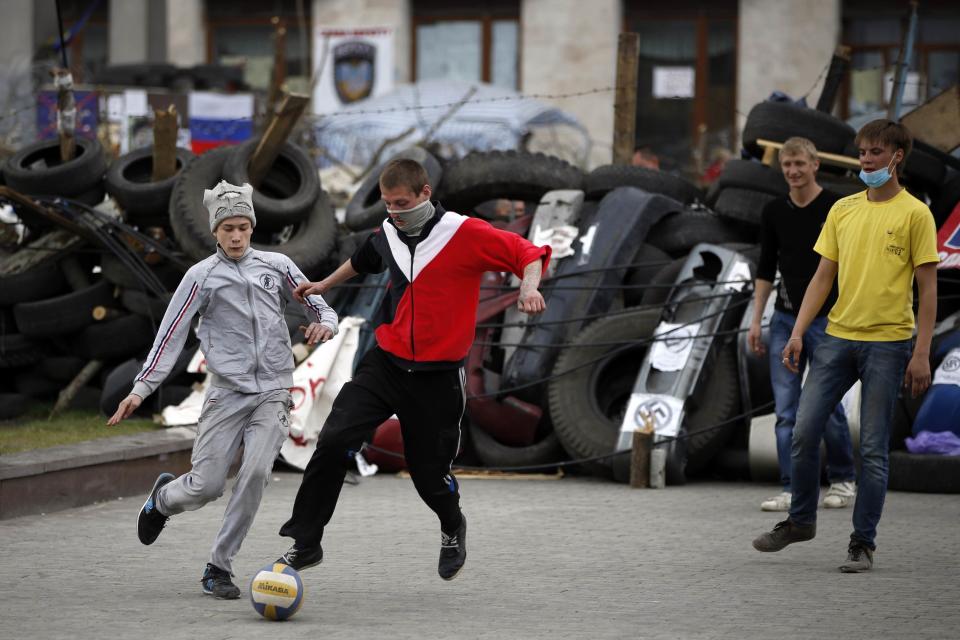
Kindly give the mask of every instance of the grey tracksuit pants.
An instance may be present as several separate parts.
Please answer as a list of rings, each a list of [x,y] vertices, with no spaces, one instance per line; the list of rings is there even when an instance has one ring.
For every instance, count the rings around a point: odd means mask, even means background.
[[[253,521],[277,456],[289,429],[290,393],[285,389],[253,393],[242,393],[212,386],[207,393],[198,423],[198,434],[193,447],[191,470],[165,485],[158,493],[158,507],[161,513],[170,516],[197,509],[223,495],[229,469],[242,443],[243,456],[232,494],[225,511],[222,525],[212,548],[210,563],[232,574],[232,563]]]

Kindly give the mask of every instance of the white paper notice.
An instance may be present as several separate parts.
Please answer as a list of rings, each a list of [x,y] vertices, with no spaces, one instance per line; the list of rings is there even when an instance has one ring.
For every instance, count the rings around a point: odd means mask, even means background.
[[[662,66],[653,68],[653,97],[658,99],[679,98],[693,98],[695,86],[695,71],[694,67]]]
[[[684,368],[691,352],[695,336],[699,333],[700,324],[677,324],[662,322],[656,330],[654,336],[663,336],[663,338],[654,342],[650,354],[651,365],[661,371],[679,371]]]
[[[149,107],[148,103],[147,92],[143,90],[124,90],[124,101],[125,115],[129,117],[147,116],[149,113]]]
[[[683,400],[672,396],[655,394],[633,393],[631,397],[621,427],[621,432],[632,432],[643,428],[648,421],[653,423],[655,435],[672,437],[678,434],[683,413]]]

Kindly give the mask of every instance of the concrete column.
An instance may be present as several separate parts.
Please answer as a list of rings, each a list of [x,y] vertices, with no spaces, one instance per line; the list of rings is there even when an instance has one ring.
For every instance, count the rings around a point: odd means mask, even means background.
[[[145,63],[148,59],[148,29],[149,13],[148,0],[125,0],[109,2],[108,60],[110,65],[137,63]]]
[[[2,3],[3,13],[3,19],[0,23],[0,60],[7,62],[25,56],[29,59],[32,55],[34,46],[34,4],[32,0],[6,0]]]
[[[770,0],[739,0],[739,17],[737,89],[737,110],[746,115],[752,106],[765,98],[774,90],[780,90],[795,98],[803,96],[818,81],[807,99],[811,107],[815,105],[823,85],[823,77],[817,80],[824,68],[829,63],[841,33],[841,0],[806,0],[802,2],[774,2]],[[739,117],[739,129],[743,127],[745,116]]]
[[[410,65],[411,55],[411,15],[410,0],[313,0],[312,11],[312,21],[314,29],[332,27],[368,27],[377,26],[394,28],[395,82],[402,83],[410,81],[411,75]]]
[[[580,0],[521,0],[521,90],[527,94],[547,93],[554,94],[573,93],[615,85],[617,37],[622,25],[621,0],[594,0],[587,5]],[[611,162],[612,147],[614,91],[556,100],[552,103],[577,117],[588,130],[594,144],[589,162],[593,166]]]
[[[3,19],[0,23],[0,109],[5,114],[0,120],[0,138],[7,147],[16,149],[35,140],[35,99],[31,66],[35,43],[41,38],[41,27],[35,24],[38,14],[33,0],[4,0],[0,6],[3,11]]]
[[[206,62],[207,48],[203,0],[166,0],[166,50],[168,62],[180,67],[189,67]]]

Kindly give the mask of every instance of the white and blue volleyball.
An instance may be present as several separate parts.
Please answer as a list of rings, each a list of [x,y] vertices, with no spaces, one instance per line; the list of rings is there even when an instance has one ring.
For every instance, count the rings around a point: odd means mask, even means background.
[[[253,607],[261,615],[270,620],[278,621],[285,620],[293,616],[299,609],[303,600],[303,584],[299,573],[291,567],[282,563],[272,563],[259,570],[252,579],[250,585],[250,596]]]

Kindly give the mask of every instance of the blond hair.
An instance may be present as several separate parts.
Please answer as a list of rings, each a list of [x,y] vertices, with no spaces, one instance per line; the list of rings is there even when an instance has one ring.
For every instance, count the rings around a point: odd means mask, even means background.
[[[818,162],[818,155],[816,147],[812,141],[803,137],[796,136],[787,139],[778,153],[781,160],[784,156],[791,155],[797,155],[806,154],[813,162]]]

